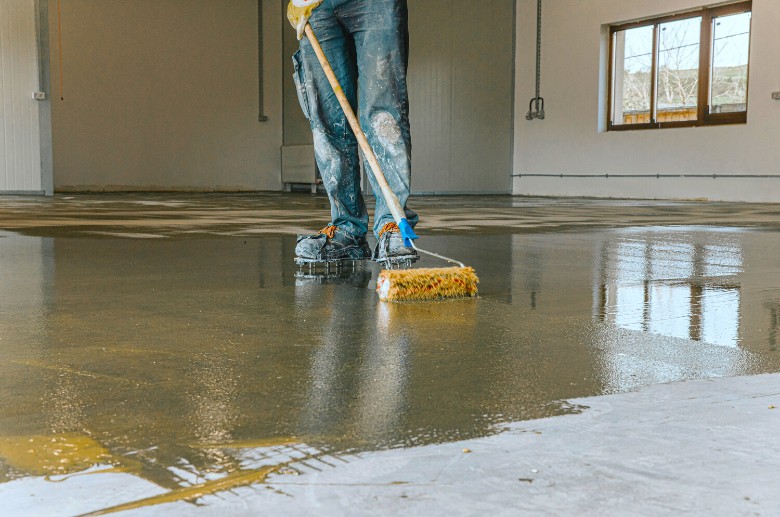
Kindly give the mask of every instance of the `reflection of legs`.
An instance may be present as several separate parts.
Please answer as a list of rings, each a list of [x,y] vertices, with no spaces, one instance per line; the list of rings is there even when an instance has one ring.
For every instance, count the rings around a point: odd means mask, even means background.
[[[314,52],[308,40],[304,38],[300,44],[301,56],[304,73],[303,87],[308,105],[308,114],[313,134],[316,160],[322,174],[323,182],[331,203],[331,223],[350,236],[361,238],[367,232],[368,215],[360,189],[360,170],[356,140],[347,123],[346,118]],[[332,8],[327,3],[315,10],[310,22],[348,99],[354,107],[357,103],[357,70],[355,64],[355,51],[351,38],[338,21]]]
[[[371,335],[368,318],[354,318],[354,314],[364,311],[365,305],[372,295],[368,289],[324,289],[319,286],[296,285],[296,320],[308,328],[313,338],[310,356],[309,384],[304,405],[300,417],[297,435],[303,438],[315,439],[346,437],[352,432],[354,395],[357,390],[354,366],[364,345],[360,337]],[[328,312],[321,317],[317,315],[322,307],[329,307]],[[344,336],[355,336],[357,339],[348,339]]]
[[[359,405],[358,430],[362,436],[371,437],[373,441],[387,445],[398,443],[394,438],[398,431],[397,427],[405,413],[407,402],[410,339],[405,333],[400,335],[394,333],[402,326],[393,324],[392,317],[397,308],[390,304],[382,303],[377,306],[377,328],[376,339],[368,341],[365,361],[362,367]]]
[[[408,49],[407,9],[405,0],[374,0],[370,2],[349,2],[337,10],[337,15],[347,29],[354,37],[360,83],[359,88],[360,123],[375,154],[390,187],[405,208],[410,189],[411,142],[409,124],[409,109],[406,76]],[[374,219],[374,232],[377,238],[382,227],[394,220],[372,175],[368,174],[377,201]],[[418,221],[416,213],[406,209],[407,218],[413,227]]]
[[[339,436],[344,434],[349,426],[350,414],[350,395],[354,389],[354,379],[347,365],[353,360],[355,351],[349,342],[344,340],[342,333],[345,325],[343,321],[333,321],[333,319],[348,317],[333,310],[331,321],[323,327],[322,342],[313,348],[313,354],[311,364],[310,385],[300,422],[299,432],[305,435],[317,437]]]
[[[398,322],[391,321],[397,308],[387,304],[379,304],[376,309],[376,330],[373,323],[374,315],[370,311],[356,321],[351,315],[359,311],[365,312],[365,302],[372,297],[369,291],[333,290],[327,291],[300,286],[296,290],[296,305],[302,312],[297,319],[301,322],[312,307],[335,307],[323,321],[316,346],[312,346],[310,384],[299,423],[298,435],[303,438],[317,439],[342,437],[373,445],[397,443],[396,435],[399,423],[404,417],[408,400],[409,358],[409,339],[407,335],[397,335]],[[355,335],[358,339],[344,339]]]

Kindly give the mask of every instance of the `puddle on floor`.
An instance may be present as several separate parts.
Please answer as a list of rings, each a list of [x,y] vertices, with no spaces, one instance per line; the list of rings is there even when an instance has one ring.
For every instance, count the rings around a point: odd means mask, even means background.
[[[292,475],[307,468],[325,468],[361,451],[452,441],[498,433],[505,423],[580,411],[564,401],[576,397],[621,392],[660,382],[780,371],[777,343],[780,318],[779,232],[693,227],[654,227],[568,233],[429,237],[427,247],[475,266],[480,278],[480,299],[420,304],[382,304],[373,291],[376,266],[329,277],[301,275],[293,263],[294,237],[129,239],[111,238],[42,238],[0,233],[0,492],[13,508],[24,492],[55,493],[67,476],[83,471],[97,474],[79,477],[67,494],[87,493],[76,506],[52,508],[67,516],[140,501],[153,505],[172,500],[197,500],[207,494],[260,482],[271,473]],[[94,496],[100,482],[109,486]]]

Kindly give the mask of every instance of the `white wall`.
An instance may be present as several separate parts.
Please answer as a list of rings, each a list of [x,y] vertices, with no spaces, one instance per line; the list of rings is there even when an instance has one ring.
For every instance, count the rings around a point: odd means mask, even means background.
[[[39,101],[32,99],[32,93],[39,89],[38,59],[36,33],[36,12],[34,0],[0,0],[0,193],[42,193],[39,121]]]
[[[706,5],[703,0],[633,0],[629,2],[613,0],[546,0],[543,7],[542,94],[546,103],[546,120],[525,121],[529,101],[534,95],[536,0],[518,0],[517,31],[514,178],[513,193],[524,195],[579,196],[670,199],[674,198],[780,202],[780,101],[771,100],[771,93],[780,89],[780,0],[753,0],[753,18],[750,63],[748,123],[744,125],[617,132],[603,132],[606,116],[607,35],[605,31],[608,25],[658,15],[688,10]],[[585,175],[626,174],[700,174],[777,175],[773,178],[604,178],[516,177],[525,174]]]

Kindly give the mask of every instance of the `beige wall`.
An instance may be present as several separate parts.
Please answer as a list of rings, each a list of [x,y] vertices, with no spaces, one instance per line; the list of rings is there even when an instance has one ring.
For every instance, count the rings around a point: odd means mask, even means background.
[[[264,1],[265,87],[267,123],[257,121],[257,0],[70,0],[62,3],[63,100],[59,100],[59,51],[56,1],[49,1],[52,66],[54,177],[56,191],[110,190],[281,190],[280,146],[311,143],[311,134],[294,95],[282,96],[283,84],[291,88],[289,59],[298,42],[283,16],[284,2]],[[509,192],[512,146],[512,16],[495,22],[489,13],[511,10],[513,0],[489,0],[491,8],[475,7],[464,0],[453,7],[450,3],[428,0],[410,3],[412,53],[410,67],[414,172],[413,189],[417,192]],[[432,13],[449,13],[434,29],[427,25]]]
[[[56,190],[280,190],[281,102],[281,28],[279,3],[264,1],[265,112],[268,122],[258,122],[257,0],[70,0],[62,3],[62,40],[64,101],[59,99],[60,81],[57,36],[57,1],[50,2],[50,26],[52,61],[54,177]]]
[[[282,144],[282,63],[290,58],[282,49],[280,4],[264,1],[265,87],[267,123],[257,122],[256,0],[71,0],[63,3],[63,33],[64,101],[58,100],[59,80],[56,2],[50,2],[55,186],[58,190],[280,190],[279,148]],[[535,0],[517,0],[517,37],[513,174],[779,174],[780,102],[770,100],[771,91],[780,90],[780,37],[775,29],[780,23],[780,4],[775,0],[754,0],[749,119],[748,125],[614,133],[603,132],[606,90],[606,25],[618,22],[699,7],[703,0],[637,0],[632,2],[559,0],[545,2],[542,95],[546,98],[547,120],[528,122],[523,118],[534,89]],[[780,179],[531,178],[514,178],[514,194],[671,198],[699,198],[752,201],[780,201]],[[426,161],[418,157],[416,165],[417,188],[441,190],[424,184],[429,172]],[[418,150],[426,143],[414,140]]]
[[[596,175],[615,174],[705,174],[780,175],[780,102],[771,99],[771,93],[780,89],[780,31],[780,3],[776,0],[754,0],[751,51],[748,124],[744,125],[647,131],[603,132],[606,118],[606,27],[610,24],[696,8],[707,4],[706,0],[634,0],[630,2],[611,0],[556,0],[543,2],[542,94],[546,102],[546,121],[525,121],[525,113],[534,92],[536,0],[518,0],[517,31],[514,174]],[[643,198],[705,198],[715,200],[780,202],[780,178],[696,179],[515,177],[513,189],[514,194]]]

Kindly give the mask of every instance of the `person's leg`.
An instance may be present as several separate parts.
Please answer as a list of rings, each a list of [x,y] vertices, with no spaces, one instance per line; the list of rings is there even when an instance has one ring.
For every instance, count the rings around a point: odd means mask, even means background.
[[[365,241],[368,223],[368,215],[360,187],[360,170],[356,140],[308,39],[304,37],[300,43],[300,49],[293,59],[295,66],[295,79],[302,108],[310,123],[313,135],[315,156],[331,206],[331,225],[338,228],[325,233],[327,239],[315,237],[312,242],[301,238],[295,252],[310,259],[334,238],[339,241],[357,242],[358,246],[344,257],[340,256],[338,250],[320,258],[361,258],[367,248]],[[347,97],[354,106],[357,102],[357,74],[354,45],[351,37],[340,24],[333,11],[334,0],[327,0],[315,10],[309,21]]]
[[[341,0],[336,3],[335,14],[354,39],[357,57],[359,80],[359,116],[361,125],[374,152],[390,187],[405,209],[407,218],[413,227],[417,222],[419,216],[405,206],[410,192],[411,166],[411,142],[409,122],[409,106],[406,79],[408,60],[408,17],[406,0]],[[373,175],[369,176],[376,200],[373,229],[377,238],[385,225],[394,221]]]

